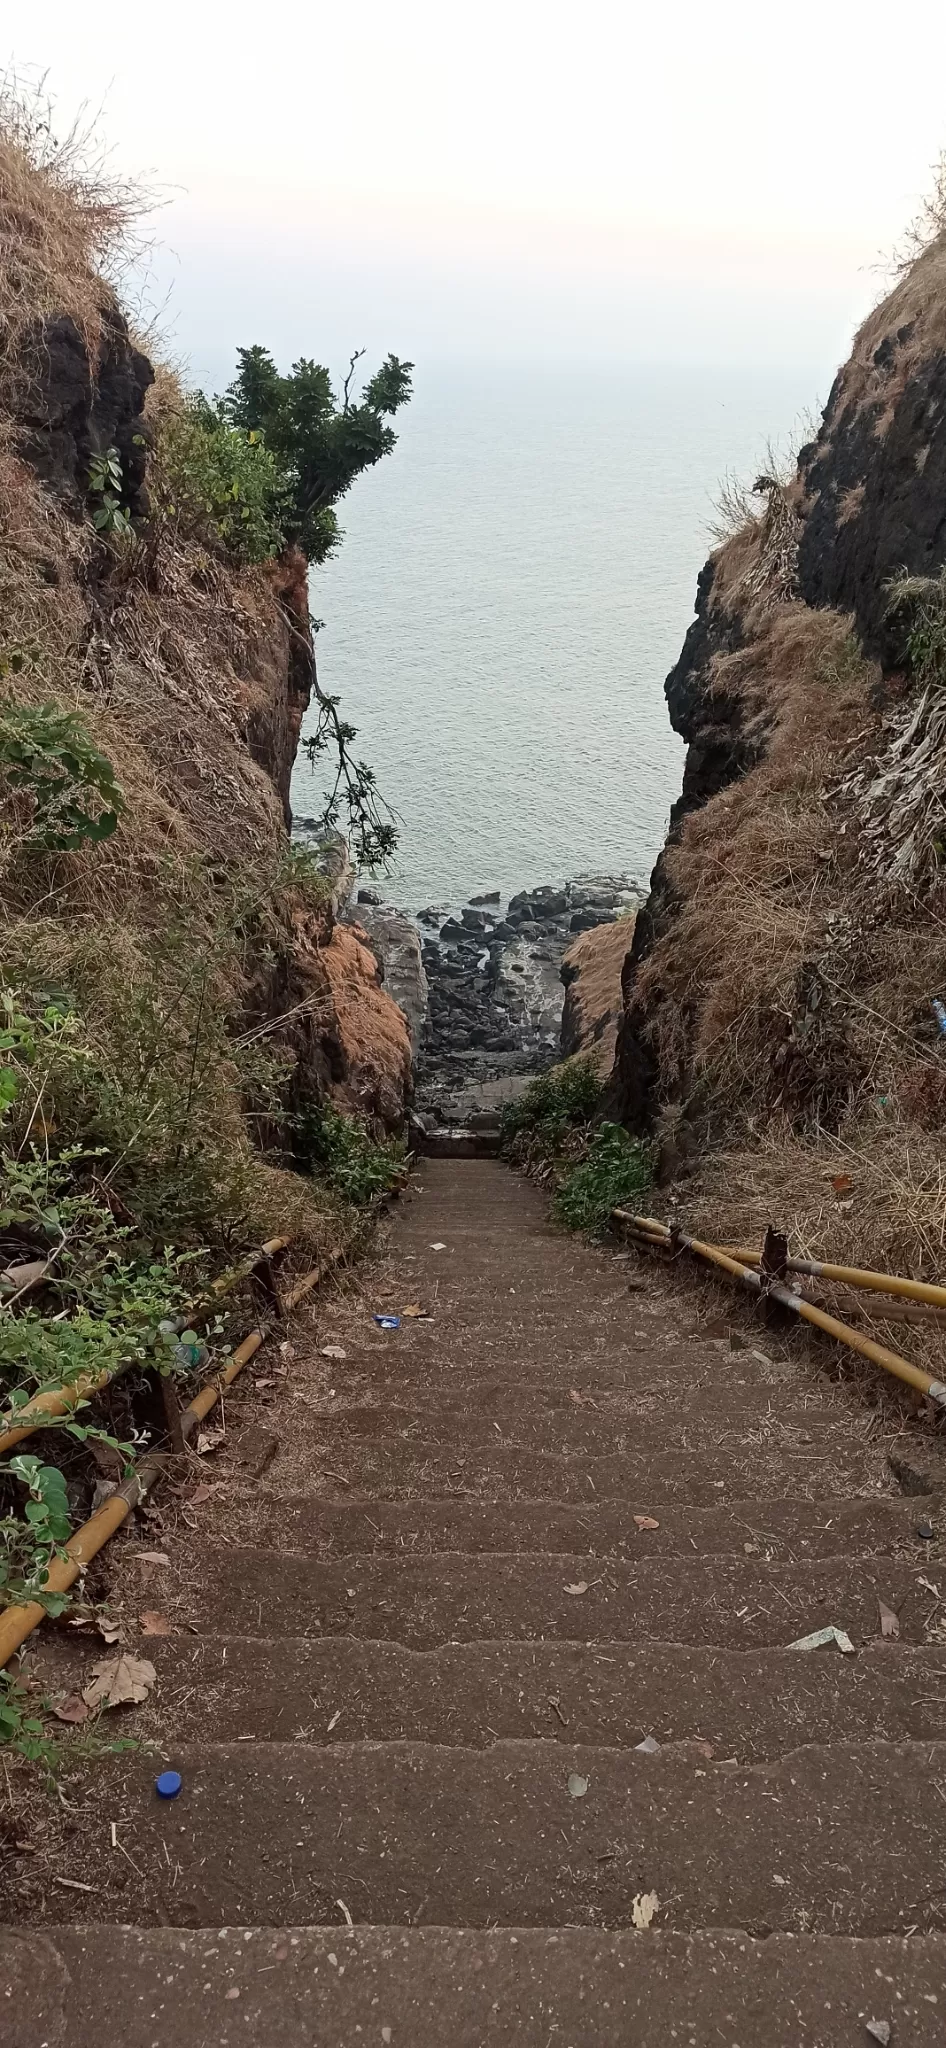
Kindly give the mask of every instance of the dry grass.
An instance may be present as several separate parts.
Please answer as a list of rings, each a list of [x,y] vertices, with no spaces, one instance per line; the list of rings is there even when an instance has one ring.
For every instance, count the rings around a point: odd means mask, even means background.
[[[22,396],[35,365],[41,321],[66,315],[74,319],[92,353],[111,299],[109,288],[131,256],[131,230],[150,202],[140,188],[114,175],[92,128],[76,124],[57,132],[55,112],[41,82],[33,87],[10,72],[0,79],[0,391],[7,403]]]
[[[42,854],[25,845],[16,813],[0,814],[0,896],[5,920],[0,969],[9,984],[81,991],[85,1025],[115,1080],[142,1067],[128,995],[176,1020],[163,1057],[187,1076],[186,1032],[206,1030],[208,1006],[218,1030],[238,1033],[285,1012],[286,1028],[267,1035],[264,1052],[293,1089],[295,1071],[320,1074],[319,1032],[336,1021],[321,957],[332,923],[307,890],[279,879],[286,852],[285,816],[277,778],[287,771],[304,698],[293,694],[291,653],[307,629],[307,593],[299,564],[235,571],[172,518],[153,518],[147,531],[123,545],[102,546],[89,522],[66,511],[16,452],[20,420],[38,364],[43,321],[68,314],[83,335],[94,383],[104,326],[118,311],[113,285],[133,247],[142,195],[113,176],[90,135],[76,130],[57,138],[45,101],[10,78],[0,84],[0,655],[28,649],[26,665],[2,678],[6,699],[76,710],[93,742],[111,760],[125,798],[125,813],[113,838],[70,854]],[[289,1228],[321,1246],[329,1226],[312,1185],[281,1169],[279,1143],[239,1060],[224,1057],[202,1077],[200,1110],[209,1158],[220,1161],[221,1225],[254,1234]],[[181,404],[180,380],[165,368],[149,397],[152,423]],[[259,1158],[254,1141],[266,1136],[276,1165]]]
[[[716,662],[710,693],[737,710],[741,730],[759,740],[760,763],[689,817],[666,862],[675,908],[665,934],[639,968],[630,1006],[657,1063],[665,1139],[673,1156],[700,1154],[698,1173],[679,1182],[678,1195],[689,1219],[716,1242],[760,1242],[767,1221],[788,1229],[796,1249],[838,1261],[939,1276],[946,1270],[946,1174],[940,1162],[946,1102],[946,1067],[929,1000],[943,991],[946,885],[938,866],[924,869],[921,886],[902,886],[881,901],[852,777],[877,777],[887,760],[900,713],[888,725],[875,708],[877,670],[860,656],[843,616],[793,603],[760,601],[743,607],[747,644]],[[762,555],[762,523],[734,538],[718,557],[713,599],[731,610],[752,587],[752,557]],[[856,1184],[851,1208],[838,1206],[830,1176],[849,1173]],[[922,1329],[918,1338],[928,1348],[944,1341]]]

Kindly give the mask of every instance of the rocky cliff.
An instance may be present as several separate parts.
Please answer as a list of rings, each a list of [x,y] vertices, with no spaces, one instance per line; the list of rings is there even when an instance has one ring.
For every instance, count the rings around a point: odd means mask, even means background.
[[[120,1104],[164,1090],[174,1110],[144,1101],[148,1160],[140,1133],[122,1153],[126,1179],[137,1148],[155,1178],[188,1147],[240,1164],[238,1205],[259,1206],[261,1223],[295,1201],[300,1185],[291,1177],[306,1117],[326,1099],[365,1118],[379,1135],[402,1127],[412,1076],[406,1020],[386,993],[366,938],[339,925],[333,879],[290,843],[289,778],[314,675],[305,561],[296,553],[260,566],[239,566],[161,488],[161,412],[176,401],[175,383],[135,345],[117,301],[94,267],[100,239],[94,197],[60,183],[14,140],[0,137],[0,208],[9,231],[0,301],[0,710],[6,771],[27,732],[31,756],[24,793],[50,774],[72,776],[74,747],[97,750],[112,766],[122,797],[118,829],[93,843],[62,847],[30,830],[29,801],[6,786],[2,822],[3,982],[28,1004],[40,989],[65,990],[91,1061],[107,1070],[92,1118],[107,1151]],[[35,750],[45,712],[74,724],[55,728],[56,759]],[[110,518],[102,461],[120,475],[122,524]]]
[[[665,1177],[685,1173],[679,1196],[714,1215],[735,1204],[746,1225],[793,1202],[813,1241],[853,1242],[923,1264],[941,1238],[939,1152],[946,1087],[931,1004],[946,979],[942,790],[946,775],[946,236],[940,231],[863,326],[833,388],[818,432],[789,475],[765,475],[730,513],[729,529],[699,577],[695,617],[665,689],[672,723],[688,743],[683,786],[624,973],[624,1004],[614,1070],[614,1098],[627,1124],[657,1137]]]

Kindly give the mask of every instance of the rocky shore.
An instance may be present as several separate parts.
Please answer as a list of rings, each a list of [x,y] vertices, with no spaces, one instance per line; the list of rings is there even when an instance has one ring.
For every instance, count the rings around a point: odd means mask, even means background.
[[[450,1125],[494,1118],[503,1103],[525,1088],[531,1075],[560,1056],[565,979],[562,958],[580,933],[632,917],[643,895],[625,876],[589,875],[558,885],[544,885],[505,897],[498,892],[474,894],[462,906],[430,905],[414,916],[381,901],[379,890],[361,887],[348,915],[363,926],[382,965],[385,987],[406,1013],[415,1051],[415,1111],[424,1121]]]

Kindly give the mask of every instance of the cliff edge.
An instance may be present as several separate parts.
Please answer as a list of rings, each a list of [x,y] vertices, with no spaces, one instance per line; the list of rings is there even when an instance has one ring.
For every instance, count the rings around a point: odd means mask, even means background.
[[[0,769],[2,776],[3,979],[8,1012],[51,1076],[45,1114],[55,1111],[57,1135],[101,1156],[116,1213],[128,1228],[225,1240],[290,1227],[320,1235],[320,1192],[308,1173],[310,1132],[325,1105],[360,1116],[377,1139],[402,1128],[411,1082],[411,1049],[404,1017],[386,993],[366,936],[339,925],[329,862],[290,843],[290,770],[315,675],[304,556],[291,547],[269,562],[245,560],[204,514],[198,487],[183,495],[166,453],[184,401],[177,380],[136,345],[106,274],[126,227],[124,196],[87,177],[17,109],[8,109],[0,144],[0,214],[5,248],[0,297]],[[22,1107],[31,1093],[14,1075],[8,1086]]]
[[[612,1091],[625,1123],[657,1140],[662,1173],[685,1211],[724,1242],[779,1217],[813,1250],[924,1269],[939,1256],[944,1218],[941,1161],[946,1074],[932,1001],[944,994],[946,907],[942,790],[946,767],[946,217],[861,330],[832,390],[818,431],[790,474],[762,475],[750,494],[729,493],[725,531],[699,578],[695,617],[665,688],[671,720],[688,745],[682,790],[626,965]]]

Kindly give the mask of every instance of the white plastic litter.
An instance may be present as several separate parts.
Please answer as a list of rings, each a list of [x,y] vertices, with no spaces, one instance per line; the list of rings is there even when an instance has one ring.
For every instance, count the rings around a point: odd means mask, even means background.
[[[788,1648],[805,1651],[812,1650],[834,1643],[845,1654],[854,1654],[856,1648],[847,1633],[832,1624],[792,1642]]]

